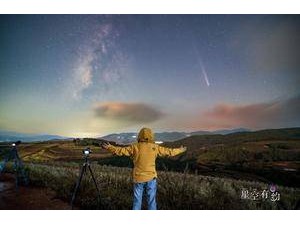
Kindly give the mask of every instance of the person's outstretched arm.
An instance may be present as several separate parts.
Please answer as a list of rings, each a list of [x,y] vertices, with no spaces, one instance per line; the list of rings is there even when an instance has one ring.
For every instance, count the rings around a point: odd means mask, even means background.
[[[159,146],[158,147],[158,156],[164,157],[165,156],[175,156],[184,152],[188,149],[187,148],[182,146],[183,147],[177,148],[170,148]]]
[[[133,147],[132,145],[125,147],[119,147],[109,144],[106,143],[102,146],[106,149],[114,154],[118,155],[119,156],[131,156],[133,153]]]

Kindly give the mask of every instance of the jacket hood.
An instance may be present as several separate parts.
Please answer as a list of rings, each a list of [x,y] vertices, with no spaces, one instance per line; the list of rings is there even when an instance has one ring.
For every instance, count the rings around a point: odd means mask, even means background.
[[[154,141],[154,135],[151,129],[149,128],[142,128],[139,133],[138,136],[138,142],[148,142],[153,143]]]

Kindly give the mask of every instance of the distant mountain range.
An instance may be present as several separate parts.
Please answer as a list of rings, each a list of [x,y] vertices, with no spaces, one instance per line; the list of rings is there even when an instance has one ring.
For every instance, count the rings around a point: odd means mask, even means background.
[[[179,140],[190,136],[201,135],[207,135],[220,134],[224,135],[233,133],[242,132],[246,132],[251,131],[251,130],[243,128],[240,128],[236,129],[230,129],[211,131],[205,131],[185,132],[163,132],[155,133],[155,140],[161,142],[169,142]],[[108,141],[112,141],[123,144],[128,144],[133,142],[136,141],[138,133],[129,132],[131,133],[115,133],[100,137],[102,139],[104,139]]]
[[[0,130],[0,142],[12,142],[20,140],[21,141],[26,142],[43,141],[54,140],[69,139],[68,137],[64,137],[56,135],[40,134],[30,134],[13,132]]]
[[[239,132],[246,132],[251,130],[243,128],[237,128],[239,129],[234,129],[210,131],[183,132],[163,132],[155,133],[155,137],[156,141],[163,142],[174,141],[185,138],[190,136],[199,135],[226,134],[234,133]],[[0,130],[0,142],[12,142],[20,140],[21,141],[26,142],[43,141],[54,140],[73,139],[70,137],[66,137],[57,135],[41,134],[29,134]],[[137,137],[137,133],[130,132],[126,133],[121,133],[115,134],[117,133],[107,135],[99,138],[104,139],[108,141],[113,141],[122,144],[127,144],[136,141]]]

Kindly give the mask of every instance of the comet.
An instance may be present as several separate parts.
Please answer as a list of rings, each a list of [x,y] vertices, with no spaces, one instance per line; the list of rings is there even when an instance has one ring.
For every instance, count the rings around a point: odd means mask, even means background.
[[[195,52],[196,56],[200,66],[201,72],[203,74],[205,82],[208,87],[210,86],[210,84],[207,73],[202,60],[198,50],[197,49],[194,43],[194,48],[193,48]]]
[[[201,60],[200,58],[199,61],[199,62],[201,69],[203,75],[207,86],[208,86],[209,88],[210,84],[207,73],[204,66],[202,61]]]

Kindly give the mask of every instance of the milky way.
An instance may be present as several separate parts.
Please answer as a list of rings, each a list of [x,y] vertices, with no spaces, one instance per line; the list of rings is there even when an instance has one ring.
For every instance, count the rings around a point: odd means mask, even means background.
[[[127,61],[126,54],[119,49],[117,45],[118,39],[120,38],[120,34],[112,19],[107,16],[98,16],[96,21],[93,22],[92,28],[89,34],[86,34],[86,37],[82,44],[80,42],[77,52],[78,57],[75,60],[70,84],[69,84],[71,96],[76,100],[82,99],[82,94],[85,90],[87,91],[91,88],[98,89],[98,94],[106,94],[107,88],[111,88],[112,85],[121,85],[119,83],[126,74]],[[101,22],[101,18],[106,18],[105,22]]]

